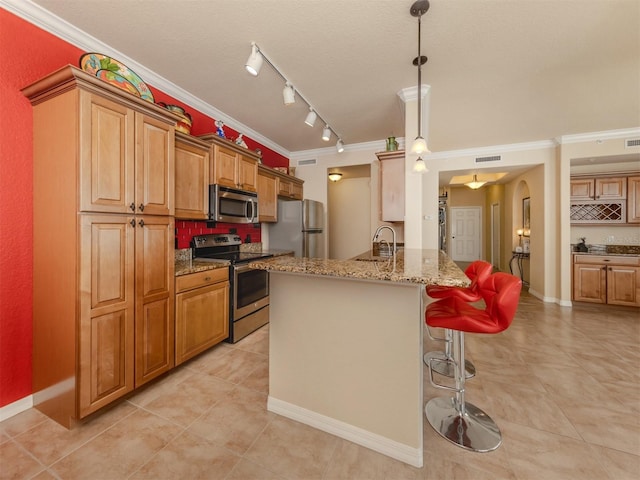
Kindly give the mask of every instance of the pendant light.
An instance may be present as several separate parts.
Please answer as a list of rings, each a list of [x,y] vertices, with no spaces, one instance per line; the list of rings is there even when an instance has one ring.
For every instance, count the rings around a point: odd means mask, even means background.
[[[478,181],[477,176],[475,173],[473,176],[473,180],[470,182],[465,183],[465,187],[466,186],[474,190],[478,189],[488,182],[484,181]]]
[[[427,62],[427,57],[421,55],[421,16],[428,11],[430,5],[428,0],[418,0],[411,6],[410,11],[411,15],[418,18],[418,56],[412,61],[418,68],[418,134],[413,143],[411,148],[411,152],[419,156],[414,165],[413,171],[418,173],[427,172],[426,165],[420,155],[424,153],[431,153],[428,148],[426,141],[422,135],[422,113],[421,108],[422,104],[421,87],[422,83],[421,76],[421,66]]]

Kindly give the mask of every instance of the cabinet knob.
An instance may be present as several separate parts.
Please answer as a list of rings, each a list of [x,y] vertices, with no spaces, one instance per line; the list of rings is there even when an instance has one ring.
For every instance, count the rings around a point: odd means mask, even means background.
[[[144,220],[142,219],[140,219],[138,223],[140,227],[144,227]]]
[[[129,223],[130,223],[131,226],[135,228],[135,220],[133,219],[131,219]]]
[[[139,209],[141,212],[144,211],[144,205],[142,202],[139,206]]]
[[[134,202],[132,202],[129,207],[132,210],[130,211],[135,211],[135,206]]]
[[[204,281],[205,280],[206,281],[210,281],[211,279],[211,277],[205,277]]]

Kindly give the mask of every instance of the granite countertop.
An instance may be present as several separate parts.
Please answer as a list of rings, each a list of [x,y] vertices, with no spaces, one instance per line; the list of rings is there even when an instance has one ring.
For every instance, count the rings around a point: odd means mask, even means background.
[[[348,260],[304,258],[285,256],[256,260],[249,263],[250,267],[276,272],[283,272],[327,276],[365,280],[374,280],[407,283],[442,285],[446,286],[469,286],[469,280],[464,273],[444,252],[434,249],[402,249],[392,258],[373,257],[369,251]]]
[[[175,256],[175,277],[203,271],[229,267],[230,262],[225,260],[207,260],[190,257],[192,256],[191,249],[184,249],[180,250],[177,250]],[[292,255],[294,251],[288,250],[279,250],[277,249],[265,251],[253,248],[255,249],[243,249],[243,251],[252,252],[268,253],[276,257],[288,255]]]
[[[616,257],[616,256],[621,257],[636,257],[640,256],[640,253],[609,253],[600,251],[582,252],[575,252],[575,251],[571,253],[576,255],[580,255],[603,256],[607,256],[607,257],[611,256]]]

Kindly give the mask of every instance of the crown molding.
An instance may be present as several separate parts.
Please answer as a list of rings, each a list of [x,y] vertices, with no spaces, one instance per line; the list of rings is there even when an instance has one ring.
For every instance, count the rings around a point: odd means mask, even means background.
[[[13,14],[67,42],[87,52],[99,52],[113,57],[124,63],[139,75],[149,84],[206,115],[218,120],[222,120],[226,125],[268,148],[288,158],[291,152],[254,130],[188,92],[121,52],[113,48],[29,0],[0,0],[0,6]]]
[[[624,129],[578,134],[555,137],[559,145],[567,144],[580,143],[594,141],[600,141],[632,137],[640,135],[640,128],[630,128]]]

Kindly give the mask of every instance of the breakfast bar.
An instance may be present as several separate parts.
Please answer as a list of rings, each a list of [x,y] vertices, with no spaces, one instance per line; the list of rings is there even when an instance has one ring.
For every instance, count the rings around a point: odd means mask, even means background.
[[[336,435],[417,467],[423,465],[423,331],[426,285],[466,286],[470,281],[445,253],[437,250],[406,249],[389,258],[373,256],[368,252],[349,260],[280,257],[251,262],[250,267],[269,270],[271,300],[268,410]]]

